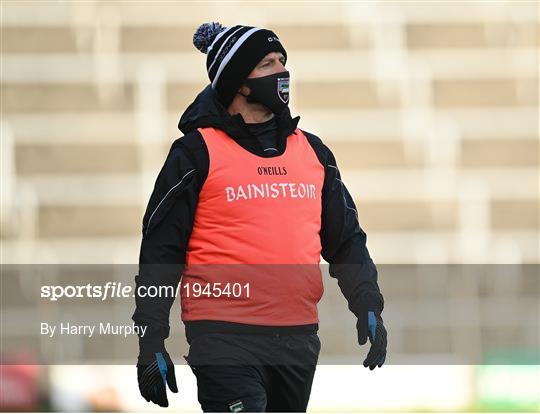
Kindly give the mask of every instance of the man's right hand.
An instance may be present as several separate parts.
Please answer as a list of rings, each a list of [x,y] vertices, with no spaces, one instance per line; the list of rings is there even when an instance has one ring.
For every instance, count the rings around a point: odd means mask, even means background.
[[[165,349],[164,345],[156,347],[155,345],[149,346],[141,343],[139,357],[137,365],[137,373],[139,389],[141,394],[147,401],[151,401],[156,404],[162,407],[168,407],[169,403],[167,398],[166,383],[173,394],[178,392],[175,374],[174,365],[169,355]]]

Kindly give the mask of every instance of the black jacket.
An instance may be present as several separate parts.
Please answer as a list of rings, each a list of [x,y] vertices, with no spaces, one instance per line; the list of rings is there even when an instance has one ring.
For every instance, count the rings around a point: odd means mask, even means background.
[[[292,118],[288,108],[276,119],[278,128],[277,145],[278,153],[265,153],[258,139],[251,135],[241,115],[231,116],[215,97],[209,84],[185,111],[180,120],[179,127],[184,136],[174,141],[163,166],[158,176],[143,219],[143,234],[139,264],[139,275],[135,277],[137,286],[148,286],[152,285],[177,287],[185,264],[186,251],[193,225],[199,193],[207,177],[209,165],[208,151],[202,137],[197,128],[210,126],[223,130],[247,150],[262,157],[281,155],[284,151],[286,138],[296,130],[299,118]],[[377,270],[366,247],[366,235],[359,225],[356,207],[340,176],[336,161],[331,151],[317,136],[302,130],[308,139],[325,171],[322,193],[322,211],[320,235],[322,248],[322,256],[330,265],[329,274],[338,280],[338,284],[348,303],[349,309],[358,317],[365,317],[367,309],[382,312],[384,301],[377,282]],[[147,326],[146,340],[161,340],[167,338],[169,333],[169,314],[174,298],[146,298],[136,295],[136,311],[132,316],[136,325]],[[267,328],[234,323],[210,321],[192,321],[185,322],[188,341],[198,334],[211,331],[253,331]],[[300,330],[317,331],[317,324],[281,328],[285,330]]]

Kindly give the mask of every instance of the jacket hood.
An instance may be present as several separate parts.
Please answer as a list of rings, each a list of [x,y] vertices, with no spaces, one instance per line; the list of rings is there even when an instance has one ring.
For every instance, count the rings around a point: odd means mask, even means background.
[[[178,127],[182,133],[186,134],[200,127],[207,127],[211,126],[216,127],[223,125],[226,117],[229,115],[221,103],[216,99],[215,94],[210,84],[209,84],[199,93],[195,99],[186,109],[182,115],[179,122]]]
[[[217,98],[210,84],[208,84],[197,96],[193,102],[186,108],[179,121],[178,128],[184,135],[198,128],[213,127],[222,130],[235,139],[252,138],[251,134],[247,128],[242,115],[238,114],[231,116]],[[279,136],[287,136],[296,130],[300,117],[291,118],[290,111],[288,107],[276,118],[278,125]]]

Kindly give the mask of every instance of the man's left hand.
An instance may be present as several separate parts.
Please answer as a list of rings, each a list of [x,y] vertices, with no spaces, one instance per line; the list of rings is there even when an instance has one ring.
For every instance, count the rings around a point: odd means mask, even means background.
[[[376,366],[381,367],[384,363],[386,358],[387,338],[387,332],[384,326],[382,317],[378,314],[372,311],[367,311],[366,320],[361,321],[360,318],[357,323],[358,341],[360,345],[364,345],[369,337],[371,346],[367,356],[363,363],[364,367],[369,367],[370,370],[374,370]]]

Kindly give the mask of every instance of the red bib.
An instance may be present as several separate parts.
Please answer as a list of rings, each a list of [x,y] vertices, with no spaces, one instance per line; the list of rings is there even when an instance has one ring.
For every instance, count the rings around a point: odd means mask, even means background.
[[[182,320],[218,320],[263,325],[298,325],[318,322],[316,305],[323,293],[321,274],[318,266],[320,259],[321,195],[324,177],[324,169],[304,134],[299,128],[287,138],[285,153],[279,156],[264,158],[248,152],[223,131],[215,128],[199,128],[209,152],[209,169],[207,178],[200,192],[194,223],[188,246],[185,271],[182,281]],[[222,288],[234,286],[236,290],[223,292]]]

